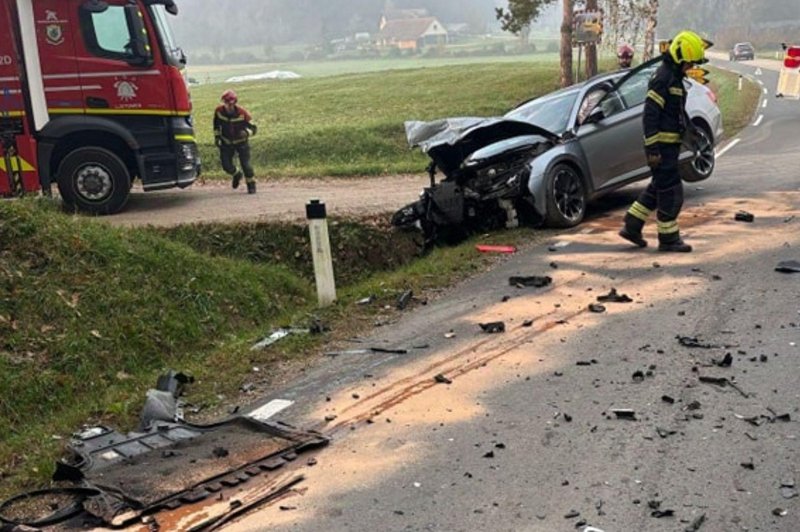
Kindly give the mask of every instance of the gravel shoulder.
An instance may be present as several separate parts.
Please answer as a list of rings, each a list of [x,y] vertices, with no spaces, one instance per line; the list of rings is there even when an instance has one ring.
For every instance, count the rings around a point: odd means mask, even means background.
[[[102,219],[116,226],[139,226],[143,225],[168,226],[200,222],[289,221],[305,219],[305,206],[311,199],[318,199],[326,204],[329,216],[361,216],[393,211],[417,199],[419,192],[429,183],[426,175],[394,175],[379,177],[303,179],[258,179],[258,192],[254,195],[248,195],[244,186],[234,191],[227,182],[215,181],[199,182],[186,189],[155,192],[145,192],[134,186],[128,205],[123,212]]]

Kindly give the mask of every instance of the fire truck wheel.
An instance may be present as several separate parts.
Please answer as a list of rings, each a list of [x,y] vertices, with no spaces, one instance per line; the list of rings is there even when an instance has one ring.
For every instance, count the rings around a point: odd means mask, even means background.
[[[115,213],[122,209],[128,200],[131,184],[131,179],[127,167],[117,155],[103,148],[95,147],[83,147],[70,152],[61,162],[58,173],[58,188],[66,207],[93,214],[102,215]]]

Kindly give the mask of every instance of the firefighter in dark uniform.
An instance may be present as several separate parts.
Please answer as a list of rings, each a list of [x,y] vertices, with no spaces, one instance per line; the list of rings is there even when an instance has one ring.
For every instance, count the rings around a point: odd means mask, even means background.
[[[223,103],[216,108],[213,121],[216,146],[219,148],[221,164],[225,172],[232,176],[232,188],[237,189],[244,174],[247,185],[248,194],[254,194],[256,190],[255,174],[250,162],[250,154],[249,137],[256,134],[258,128],[252,122],[252,118],[249,112],[238,104],[238,98],[234,90],[226,90],[223,94],[221,99]],[[234,159],[237,154],[242,170],[237,170]]]
[[[652,212],[656,211],[658,227],[659,251],[670,252],[690,252],[693,248],[681,239],[677,219],[683,204],[683,186],[678,170],[678,160],[683,136],[687,129],[692,127],[685,112],[686,90],[683,83],[687,71],[695,65],[705,62],[705,49],[712,44],[693,32],[684,30],[672,40],[661,64],[650,80],[645,104],[643,121],[645,151],[648,165],[652,170],[652,181],[626,213],[620,236],[640,247],[646,247],[647,243],[642,236],[643,226]]]

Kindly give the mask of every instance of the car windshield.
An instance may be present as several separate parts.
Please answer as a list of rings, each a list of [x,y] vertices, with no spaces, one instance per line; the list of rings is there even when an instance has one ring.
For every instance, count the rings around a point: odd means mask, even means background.
[[[546,96],[532,100],[508,112],[504,117],[516,120],[528,122],[556,134],[562,134],[567,130],[568,122],[578,94],[579,90],[575,89]]]

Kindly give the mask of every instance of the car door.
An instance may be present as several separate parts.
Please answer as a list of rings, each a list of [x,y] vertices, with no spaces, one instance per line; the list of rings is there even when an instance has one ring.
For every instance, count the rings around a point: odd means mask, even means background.
[[[604,179],[595,183],[595,189],[612,188],[641,178],[649,174],[649,168],[646,164],[643,142],[643,112],[650,79],[660,65],[661,59],[657,58],[642,65],[631,71],[617,83],[615,89],[600,102],[599,106],[603,113],[603,118],[592,125],[601,131],[592,135],[590,151],[585,149],[587,156],[593,158],[588,163],[592,167],[605,167]]]
[[[621,160],[611,154],[605,153],[607,149],[606,140],[609,130],[617,127],[620,116],[617,111],[623,110],[623,106],[619,99],[609,94],[613,87],[613,82],[609,80],[588,85],[582,93],[575,120],[576,124],[578,141],[584,154],[584,158],[590,171],[593,189],[597,189],[611,177],[620,171]],[[589,121],[590,115],[596,114],[596,109],[602,102],[603,119],[597,122]]]

